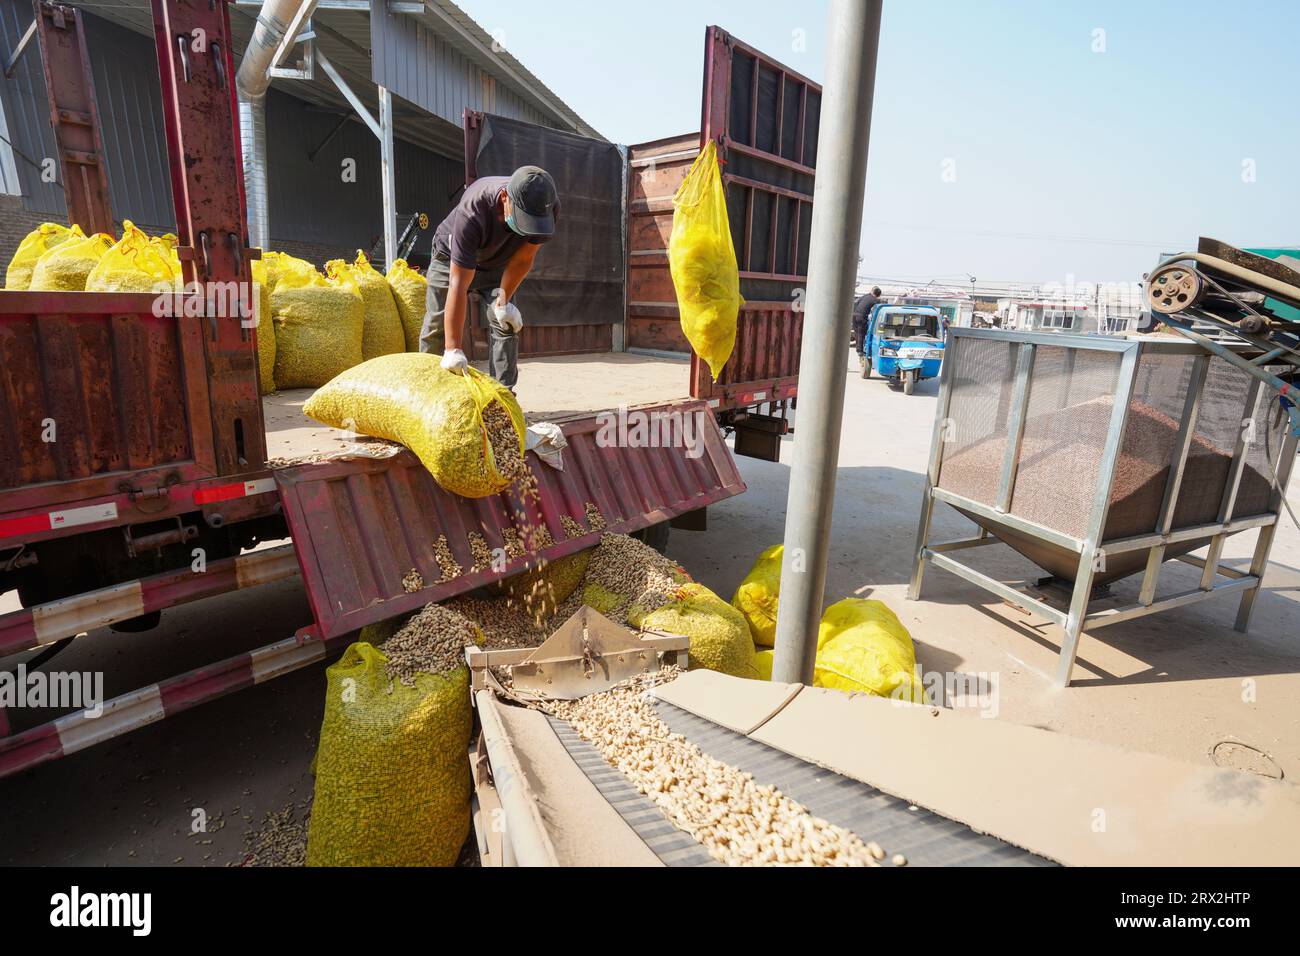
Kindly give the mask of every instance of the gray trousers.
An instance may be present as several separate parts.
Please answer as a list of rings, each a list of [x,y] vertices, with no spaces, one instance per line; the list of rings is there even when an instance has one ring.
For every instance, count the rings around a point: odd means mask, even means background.
[[[477,302],[485,317],[490,339],[489,360],[489,374],[507,388],[513,389],[518,380],[518,337],[512,330],[498,326],[492,313],[491,305],[502,280],[502,271],[479,271],[470,285],[470,302]],[[426,310],[421,331],[419,351],[441,355],[445,350],[445,309],[450,277],[449,263],[435,258],[430,263],[427,273]],[[462,332],[466,344],[471,340],[474,317],[471,310],[466,316],[466,327]]]

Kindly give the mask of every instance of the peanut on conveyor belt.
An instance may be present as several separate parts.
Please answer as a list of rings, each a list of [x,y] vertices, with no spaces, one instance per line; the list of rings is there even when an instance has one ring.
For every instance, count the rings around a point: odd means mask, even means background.
[[[672,733],[659,717],[646,691],[677,676],[677,668],[667,668],[655,674],[641,675],[610,690],[576,700],[538,705],[569,723],[641,792],[654,802],[674,826],[696,838],[721,864],[744,865],[880,866],[886,854],[876,843],[864,843],[857,835],[814,815],[772,786],[758,784],[750,774],[713,759],[681,735]]]

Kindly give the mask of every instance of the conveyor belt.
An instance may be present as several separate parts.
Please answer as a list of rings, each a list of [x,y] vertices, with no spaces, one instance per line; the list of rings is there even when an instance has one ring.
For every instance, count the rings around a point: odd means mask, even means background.
[[[761,784],[773,785],[817,816],[850,830],[865,840],[875,840],[890,854],[902,853],[912,866],[1051,866],[1051,861],[922,808],[910,809],[907,803],[865,784],[836,774],[696,716],[661,700],[655,703],[660,717],[674,733],[680,733],[715,759],[747,771]],[[670,824],[651,800],[640,793],[565,721],[548,718],[558,738],[580,769],[662,862],[671,866],[697,866],[714,864],[702,846]]]
[[[621,772],[609,765],[595,748],[576,733],[568,722],[548,716],[551,727],[576,764],[601,794],[662,862],[668,866],[704,866],[719,865],[709,855],[705,848],[688,834],[676,828],[650,799],[638,792]]]
[[[902,853],[913,866],[1051,866],[1051,861],[922,808],[911,810],[908,803],[861,782],[839,775],[696,716],[661,700],[655,705],[661,719],[673,732],[681,734],[713,758],[751,773],[759,783],[774,786],[804,806],[810,813],[850,830],[864,840],[878,842],[889,854]]]

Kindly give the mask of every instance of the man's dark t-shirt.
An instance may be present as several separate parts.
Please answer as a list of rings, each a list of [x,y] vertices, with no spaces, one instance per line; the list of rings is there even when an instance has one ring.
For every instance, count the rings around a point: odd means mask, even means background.
[[[459,202],[438,227],[433,238],[433,251],[435,256],[466,268],[480,270],[502,270],[511,258],[525,243],[542,244],[551,237],[521,237],[497,217],[498,197],[507,185],[509,177],[501,176],[481,177],[467,187]],[[558,221],[559,205],[557,200],[552,209]]]
[[[859,350],[862,350],[866,331],[868,317],[872,308],[880,303],[880,299],[871,293],[867,293],[857,299],[854,304],[852,312],[852,326],[856,336]]]

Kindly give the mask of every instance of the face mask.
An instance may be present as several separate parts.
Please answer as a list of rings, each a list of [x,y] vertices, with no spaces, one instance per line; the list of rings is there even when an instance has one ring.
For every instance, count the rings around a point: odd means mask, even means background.
[[[505,221],[508,227],[519,236],[526,237],[526,234],[517,227],[514,220],[513,213],[507,216]]]

